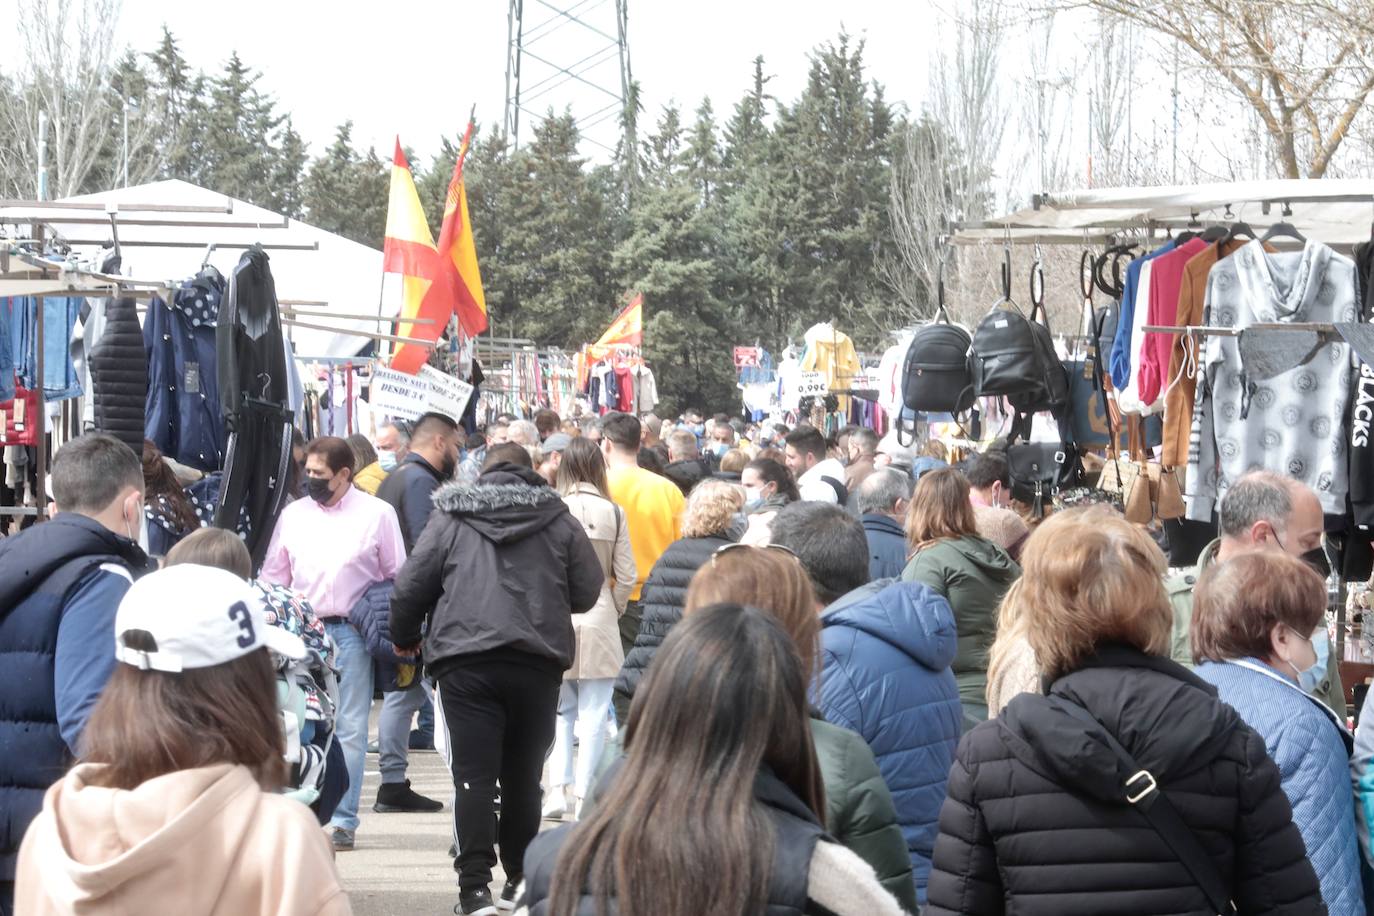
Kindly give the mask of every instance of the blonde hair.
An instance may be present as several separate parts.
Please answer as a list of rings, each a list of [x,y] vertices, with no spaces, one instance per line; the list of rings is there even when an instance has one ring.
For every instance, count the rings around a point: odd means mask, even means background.
[[[1023,577],[1006,595],[999,611],[999,631],[992,665],[1004,662],[1008,640],[1022,634],[1032,647],[1040,670],[1050,681],[1074,670],[1104,642],[1120,642],[1157,656],[1168,653],[1174,615],[1164,583],[1167,561],[1146,532],[1107,507],[1096,506],[1063,511],[1043,522],[1029,538],[1022,559]]]
[[[682,522],[681,531],[683,537],[698,538],[719,535],[728,529],[735,514],[739,513],[744,506],[745,496],[742,487],[726,481],[707,479],[696,485],[687,499]]]
[[[724,454],[720,461],[720,471],[727,473],[741,473],[750,462],[750,458],[747,452],[739,448],[733,448]]]

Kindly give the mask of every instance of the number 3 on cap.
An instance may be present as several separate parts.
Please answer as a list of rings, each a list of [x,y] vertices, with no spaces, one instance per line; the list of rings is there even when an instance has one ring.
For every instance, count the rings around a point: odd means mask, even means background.
[[[250,610],[241,600],[230,607],[228,613],[230,619],[238,624],[242,632],[237,638],[237,643],[240,648],[251,648],[256,642],[256,635],[254,631],[252,617]]]

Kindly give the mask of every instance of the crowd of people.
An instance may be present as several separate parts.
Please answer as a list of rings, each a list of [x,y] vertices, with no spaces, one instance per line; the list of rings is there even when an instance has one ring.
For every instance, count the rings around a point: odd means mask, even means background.
[[[0,541],[0,914],[127,912],[329,914],[351,911],[332,859],[357,847],[371,713],[378,693],[376,812],[436,812],[436,843],[452,845],[460,914],[899,914],[1363,913],[1374,898],[1374,728],[1348,729],[1346,698],[1329,645],[1321,504],[1303,484],[1260,470],[1233,482],[1219,508],[1218,536],[1193,568],[1171,574],[1153,535],[1105,502],[1035,517],[1013,499],[1007,457],[997,446],[955,462],[938,441],[908,446],[865,429],[789,428],[689,410],[677,421],[615,413],[574,421],[543,410],[529,420],[505,418],[472,435],[441,413],[382,426],[374,436],[299,442],[291,492],[258,571],[237,533],[198,526],[181,485],[150,442],[140,457],[115,437],[92,432],[62,446],[52,464],[53,518]],[[406,777],[410,750],[438,746],[454,777],[451,801],[417,794]]]

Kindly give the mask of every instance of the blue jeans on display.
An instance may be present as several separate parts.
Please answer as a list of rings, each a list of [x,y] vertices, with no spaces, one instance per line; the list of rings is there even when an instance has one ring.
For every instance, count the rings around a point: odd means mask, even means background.
[[[373,700],[373,661],[362,635],[344,619],[326,619],[324,623],[327,634],[334,640],[338,648],[337,663],[340,672],[339,705],[336,714],[336,739],[341,747],[349,779],[349,785],[330,822],[332,827],[355,831],[359,825],[358,813],[364,772],[370,708]]]

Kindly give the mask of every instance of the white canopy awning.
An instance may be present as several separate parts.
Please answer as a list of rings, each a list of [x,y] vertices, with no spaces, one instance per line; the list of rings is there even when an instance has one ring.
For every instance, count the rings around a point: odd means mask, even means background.
[[[179,180],[170,180],[65,199],[39,208],[0,208],[0,219],[44,224],[59,237],[68,241],[79,259],[93,258],[112,237],[106,210],[115,210],[122,257],[121,274],[141,280],[166,281],[171,287],[200,270],[208,245],[217,244],[207,260],[228,278],[247,246],[260,242],[266,247],[279,299],[310,302],[309,310],[357,316],[377,314],[382,288],[382,252],[282,215]],[[370,338],[347,333],[353,331],[369,334],[389,330],[377,322],[318,316],[299,318],[306,323],[330,326],[331,330],[287,327],[297,353],[303,356],[333,357],[354,355],[368,345]],[[389,295],[381,311],[386,318],[397,314],[399,302]],[[159,206],[159,211],[120,210],[121,206]],[[85,205],[63,209],[61,203]]]
[[[953,241],[964,245],[1006,240],[1066,244],[1097,241],[1110,234],[1151,227],[1181,229],[1195,220],[1204,224],[1244,220],[1261,232],[1273,222],[1285,221],[1294,224],[1304,235],[1338,248],[1370,240],[1374,219],[1374,179],[1285,179],[1196,185],[1075,190],[1045,195],[1037,206],[958,228]]]

